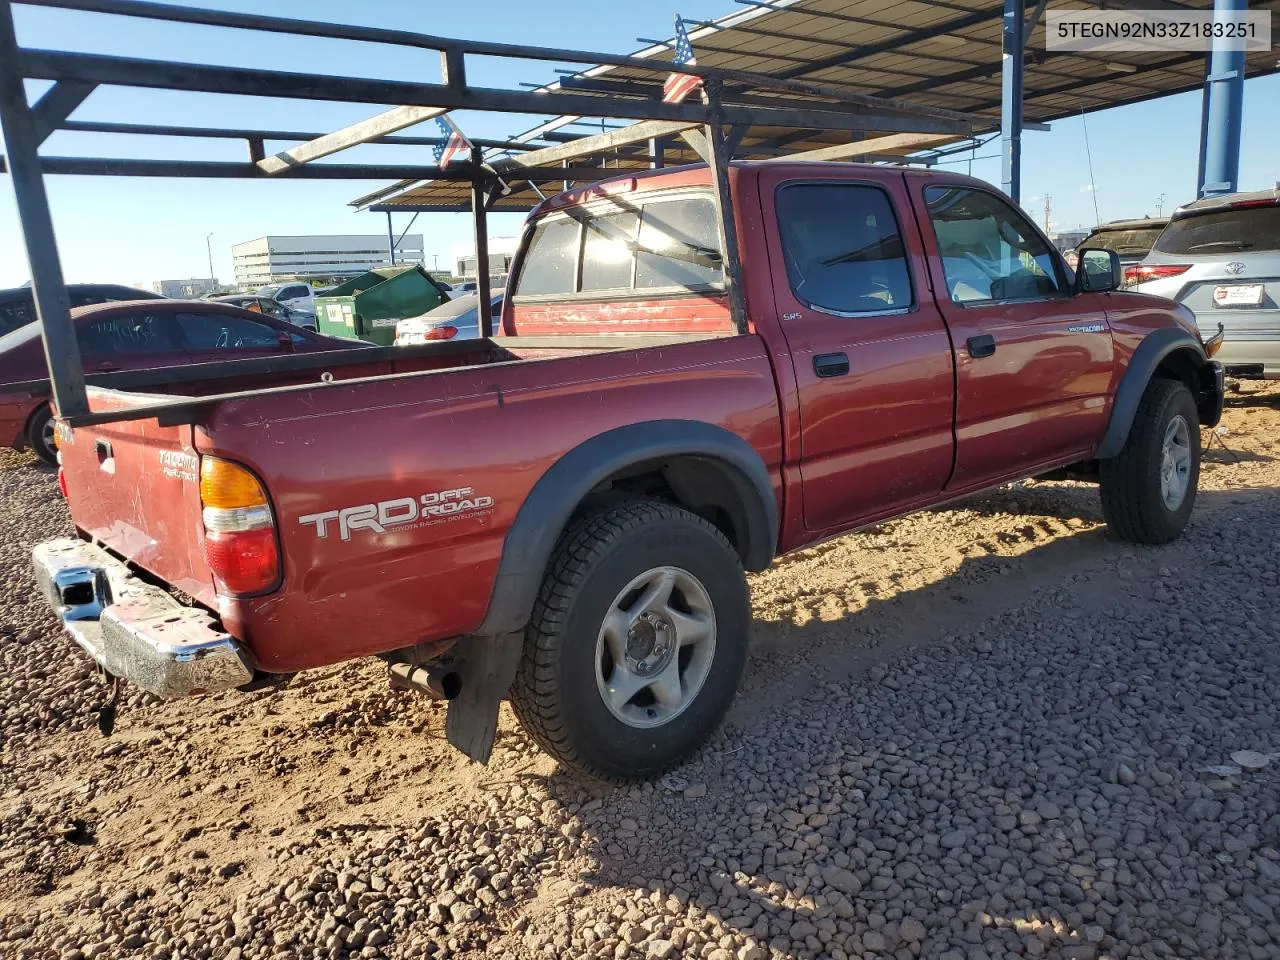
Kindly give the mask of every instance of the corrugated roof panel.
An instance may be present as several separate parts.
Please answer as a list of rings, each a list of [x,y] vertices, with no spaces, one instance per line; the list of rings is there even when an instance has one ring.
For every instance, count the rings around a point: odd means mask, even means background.
[[[1002,4],[981,0],[764,0],[769,8],[741,0],[743,6],[707,27],[690,22],[690,35],[699,63],[821,83],[856,93],[904,99],[925,107],[971,112],[997,124],[1000,100]],[[1203,54],[1156,51],[1115,54],[1049,53],[1044,49],[1045,27],[1043,17],[1029,36],[1023,113],[1029,120],[1046,121],[1200,87],[1203,79]],[[740,156],[755,158],[776,154],[779,149],[796,152],[851,140],[848,131],[800,131],[757,127],[743,136]],[[469,207],[470,193],[467,184],[436,182],[418,185],[386,202],[388,206],[411,207],[418,205]],[[585,68],[577,76],[606,80],[640,82],[655,90],[662,75],[633,68]],[[634,144],[595,158],[596,164],[644,166],[647,144]],[[1277,72],[1277,53],[1269,51],[1247,55],[1248,76]],[[535,139],[553,130],[573,134],[572,117],[557,117],[530,132]],[[498,209],[528,209],[539,198],[528,190],[498,202]],[[662,63],[671,61],[670,46],[653,46],[634,55]],[[674,141],[667,157],[680,161],[696,156],[681,141]],[[1182,0],[1183,7],[1212,10],[1214,0]],[[1048,9],[1078,7],[1072,0],[1049,0]],[[1278,9],[1280,0],[1251,3],[1251,9]],[[1115,70],[1116,62],[1132,66],[1134,71]],[[780,99],[788,96],[773,90],[766,95]],[[550,194],[555,183],[541,187]]]

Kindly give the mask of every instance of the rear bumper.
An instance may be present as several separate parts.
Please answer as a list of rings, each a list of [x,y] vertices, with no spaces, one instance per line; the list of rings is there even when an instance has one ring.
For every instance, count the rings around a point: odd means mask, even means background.
[[[32,552],[38,586],[75,641],[109,674],[126,679],[159,697],[170,698],[221,691],[245,685],[253,679],[254,669],[240,644],[231,635],[217,628],[211,615],[203,609],[184,606],[166,592],[137,578],[123,562],[96,545],[73,539],[60,539],[38,544]]]

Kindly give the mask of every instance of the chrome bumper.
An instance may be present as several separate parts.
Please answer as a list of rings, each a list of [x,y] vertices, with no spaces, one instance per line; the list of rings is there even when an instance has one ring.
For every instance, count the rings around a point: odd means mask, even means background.
[[[214,618],[204,609],[184,606],[166,592],[135,577],[123,562],[96,545],[73,539],[60,539],[38,544],[32,551],[37,584],[70,635],[109,674],[121,677],[158,696],[168,698],[226,690],[248,684],[254,671],[236,638],[214,626]]]

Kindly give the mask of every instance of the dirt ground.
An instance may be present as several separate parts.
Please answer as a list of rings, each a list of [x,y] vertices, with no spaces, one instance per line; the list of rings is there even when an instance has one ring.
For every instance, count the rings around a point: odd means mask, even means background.
[[[52,473],[24,454],[0,452],[0,956],[18,958],[471,957],[880,957],[991,960],[1001,957],[1280,957],[1280,386],[1244,385],[1205,454],[1200,499],[1186,537],[1167,548],[1141,549],[1108,538],[1093,487],[1034,482],[907,518],[791,556],[751,580],[755,618],[747,676],[727,722],[694,761],[655,784],[609,789],[555,770],[505,712],[490,766],[465,761],[442,741],[443,708],[423,698],[391,691],[376,660],[303,675],[283,690],[163,703],[136,692],[125,699],[113,737],[96,729],[103,688],[35,594],[28,560],[31,544],[70,530]]]

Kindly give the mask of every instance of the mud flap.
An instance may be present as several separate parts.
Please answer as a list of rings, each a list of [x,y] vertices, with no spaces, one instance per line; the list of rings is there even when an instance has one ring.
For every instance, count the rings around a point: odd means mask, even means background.
[[[523,632],[512,632],[488,636],[474,636],[466,638],[454,647],[454,658],[451,666],[461,677],[461,688],[457,697],[449,702],[446,724],[446,738],[456,748],[475,761],[487,765],[495,738],[500,702],[507,694],[516,674],[522,652]]]

